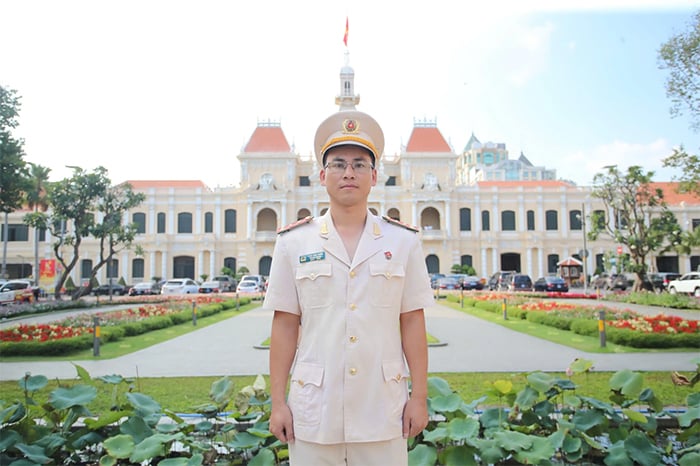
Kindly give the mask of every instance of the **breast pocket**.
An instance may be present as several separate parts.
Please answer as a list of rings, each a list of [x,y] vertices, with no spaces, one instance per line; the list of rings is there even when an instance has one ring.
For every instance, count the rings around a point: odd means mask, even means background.
[[[405,269],[402,263],[379,262],[381,263],[369,263],[370,278],[369,283],[369,298],[374,305],[383,306],[400,305],[400,300],[403,293],[403,288],[405,273]]]
[[[308,363],[298,362],[293,371],[290,384],[288,403],[293,415],[294,423],[301,425],[317,425],[320,421],[322,402],[322,387],[324,372],[323,366]]]
[[[295,278],[302,308],[312,308],[329,306],[332,302],[331,288],[332,272],[332,263],[312,263],[314,262],[301,265],[297,268]]]

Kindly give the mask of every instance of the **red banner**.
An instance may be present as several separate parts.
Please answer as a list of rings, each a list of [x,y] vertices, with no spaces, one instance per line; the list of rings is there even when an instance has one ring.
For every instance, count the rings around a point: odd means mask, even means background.
[[[344,36],[343,41],[346,47],[347,47],[347,43],[349,30],[349,26],[348,17],[346,17],[346,23]]]

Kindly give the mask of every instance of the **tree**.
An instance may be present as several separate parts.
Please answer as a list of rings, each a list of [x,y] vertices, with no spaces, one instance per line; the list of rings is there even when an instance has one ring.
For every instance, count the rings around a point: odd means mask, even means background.
[[[51,169],[47,167],[29,162],[29,179],[30,187],[25,194],[25,200],[29,208],[35,212],[45,212],[48,208],[47,190],[46,186]],[[33,275],[34,275],[35,284],[38,284],[39,278],[38,274],[39,272],[39,229],[35,228],[34,243],[34,258],[35,258]]]
[[[629,252],[630,264],[630,271],[637,275],[634,288],[638,291],[641,287],[643,275],[647,270],[647,260],[652,253],[661,254],[672,249],[679,250],[684,246],[686,232],[682,232],[675,215],[669,210],[664,200],[663,191],[653,186],[652,179],[654,172],[643,172],[640,166],[629,166],[627,173],[621,173],[616,166],[609,166],[606,173],[597,173],[594,178],[593,196],[601,199],[607,210],[613,212],[614,218],[610,219],[603,218],[605,214],[594,213],[592,217],[592,227],[587,238],[595,242],[602,234],[607,234],[618,244],[626,246]]]
[[[8,233],[8,214],[18,209],[22,206],[25,191],[28,187],[27,182],[27,168],[24,159],[23,140],[12,137],[12,131],[18,124],[18,118],[20,106],[19,97],[16,96],[16,91],[0,86],[0,210],[4,215],[4,225],[2,229],[3,253],[1,276],[6,276],[6,264]]]
[[[92,172],[87,172],[79,167],[73,167],[73,175],[50,185],[48,192],[49,212],[37,212],[26,215],[24,221],[35,228],[48,229],[56,240],[52,245],[55,256],[62,266],[62,271],[56,284],[55,291],[56,298],[60,297],[61,289],[80,258],[80,248],[83,238],[90,236],[97,230],[95,214],[100,208],[100,203],[108,194],[111,182],[104,167],[98,167]],[[81,289],[72,295],[75,300],[81,295]],[[63,248],[68,248],[67,253]]]
[[[700,10],[695,14],[688,31],[675,35],[662,45],[658,53],[660,68],[669,70],[669,75],[666,81],[666,94],[672,101],[671,113],[674,117],[688,112],[691,120],[691,129],[700,130]]]
[[[686,32],[673,36],[661,46],[658,55],[661,69],[670,70],[666,82],[666,94],[671,99],[672,105],[670,112],[672,116],[678,116],[688,112],[690,119],[690,127],[697,132],[700,128],[700,10],[695,15]],[[663,160],[664,166],[678,168],[682,175],[676,179],[680,182],[679,191],[693,193],[700,198],[700,157],[687,152],[682,145],[671,155]]]
[[[112,261],[114,254],[131,246],[138,231],[138,225],[134,223],[124,224],[121,219],[128,210],[142,203],[145,199],[145,194],[133,192],[131,185],[127,183],[107,188],[103,196],[97,202],[97,212],[103,216],[101,222],[96,222],[90,232],[92,236],[99,240],[99,259],[94,265],[91,271],[91,280],[96,277],[98,270],[107,264],[108,270],[107,275],[111,284],[113,278]],[[74,297],[75,300],[82,295],[90,292],[91,287],[79,289]],[[110,286],[110,297],[112,291]]]

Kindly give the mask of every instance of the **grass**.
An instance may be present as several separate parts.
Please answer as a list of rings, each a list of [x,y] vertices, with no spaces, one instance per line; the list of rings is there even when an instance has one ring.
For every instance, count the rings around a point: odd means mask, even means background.
[[[590,353],[633,353],[638,352],[651,353],[674,352],[697,352],[697,348],[666,348],[660,349],[634,348],[607,342],[605,347],[601,347],[599,337],[586,336],[517,318],[504,319],[502,313],[495,313],[469,306],[461,307],[460,303],[445,299],[441,304],[482,319],[528,335]]]
[[[99,359],[113,359],[158,344],[220,322],[260,306],[260,302],[252,302],[249,304],[240,306],[239,310],[233,308],[205,317],[198,317],[196,326],[189,322],[149,332],[142,335],[127,337],[117,341],[103,343],[100,347],[100,354]],[[57,356],[32,356],[0,357],[0,363],[5,362],[65,361],[73,361],[83,359],[95,359],[91,348],[67,355]]]
[[[176,378],[140,378],[132,382],[133,390],[150,396],[164,408],[181,413],[193,413],[196,406],[209,402],[208,394],[211,386],[220,377],[178,377]],[[521,373],[438,373],[429,375],[444,378],[466,403],[486,395],[487,397],[482,406],[498,404],[499,400],[488,392],[494,381],[507,380],[513,383],[513,393],[520,391],[525,385],[527,374]],[[643,372],[645,386],[652,389],[665,406],[686,406],[686,397],[694,391],[691,387],[673,385],[668,372]],[[571,379],[578,387],[575,394],[595,398],[602,401],[608,401],[610,394],[608,383],[613,373],[591,372],[584,374],[575,374]],[[112,403],[113,386],[97,381],[98,396],[91,406],[93,413],[103,413],[109,410]],[[9,402],[23,399],[24,395],[16,381],[0,382],[0,399]],[[68,386],[78,382],[50,380],[48,386],[34,396],[34,401],[40,404],[47,402],[49,392],[59,386]],[[253,383],[255,376],[236,376],[231,378],[237,391]],[[124,403],[127,385],[122,383],[118,390],[118,403]],[[566,379],[563,373],[552,374]],[[269,379],[265,376],[267,384]]]
[[[132,390],[151,396],[164,408],[183,413],[194,412],[196,406],[207,403],[210,386],[220,377],[179,377],[175,378],[141,378],[131,381]],[[540,338],[569,346],[591,353],[648,351],[624,347],[608,343],[605,349],[600,348],[598,338],[574,335],[568,332],[518,319],[503,320],[502,314],[492,313],[474,308],[461,308],[460,304],[446,300],[444,304],[488,321]],[[196,327],[188,323],[105,344],[101,348],[101,357],[106,359],[124,355],[216,323],[257,307],[259,303],[252,303],[237,310],[229,310],[204,318],[198,319]],[[471,373],[437,373],[429,375],[444,378],[450,385],[466,402],[487,396],[484,405],[497,404],[499,400],[490,393],[490,388],[496,380],[510,380],[513,384],[513,392],[517,393],[525,384],[527,373]],[[686,397],[694,391],[691,387],[674,385],[671,381],[669,372],[644,372],[645,387],[651,388],[665,406],[682,406],[686,404]],[[572,376],[572,381],[578,385],[577,394],[608,401],[610,393],[608,383],[611,372],[592,372]],[[112,403],[113,386],[97,381],[98,395],[92,407],[96,413],[108,411]],[[0,382],[0,400],[7,402],[23,399],[24,395],[16,380]],[[48,358],[44,357],[0,358],[0,362],[92,359],[92,350],[65,357]],[[59,386],[71,385],[77,382],[52,380],[46,388],[33,397],[37,403],[46,402],[50,391]],[[255,376],[236,376],[231,378],[237,390],[252,383]],[[122,404],[127,387],[125,383],[118,388],[118,399]],[[430,342],[437,343],[436,339],[429,335]],[[566,374],[556,373],[552,374],[564,378]]]

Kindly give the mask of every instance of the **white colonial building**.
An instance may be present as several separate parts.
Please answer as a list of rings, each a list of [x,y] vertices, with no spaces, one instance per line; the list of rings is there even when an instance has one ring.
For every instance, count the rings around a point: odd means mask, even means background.
[[[378,167],[378,182],[368,199],[371,210],[419,227],[429,272],[449,272],[453,264],[470,264],[484,278],[500,270],[517,270],[534,278],[558,272],[557,263],[570,257],[581,259],[584,242],[582,219],[590,223],[589,214],[603,209],[603,204],[591,196],[591,189],[556,179],[555,170],[535,166],[522,154],[518,160],[510,160],[504,143],[481,143],[473,134],[462,153],[455,152],[433,121],[416,121],[407,143],[398,155],[385,155]],[[259,123],[238,157],[241,179],[238,187],[212,189],[199,181],[129,180],[134,189],[147,195],[144,203],[126,214],[123,222],[135,222],[141,228],[135,242],[144,253],[137,255],[135,248],[119,252],[113,265],[114,274],[129,284],[156,278],[186,277],[198,279],[203,275],[216,276],[224,266],[234,270],[246,266],[252,273],[268,275],[277,229],[307,215],[320,216],[329,207],[326,191],[319,183],[319,167],[314,157],[300,155],[289,143],[280,124],[270,121]],[[26,210],[9,214],[7,261],[9,278],[31,276],[35,262],[33,230],[22,223]],[[681,226],[688,229],[700,228],[700,198],[675,194],[672,183],[659,183]],[[651,270],[685,272],[700,268],[700,248],[687,256],[668,255],[651,258]],[[607,239],[587,243],[586,265],[590,275],[602,268],[604,257],[614,255],[618,245]],[[335,100],[340,109],[354,108],[360,101],[354,90],[354,70],[346,64],[340,72],[340,93]],[[80,260],[71,277],[76,284],[83,282],[98,259],[97,242],[88,239],[82,243]],[[52,259],[52,239],[47,233],[40,242],[39,259]],[[104,284],[106,270],[97,278]],[[613,219],[612,211],[605,218]]]

